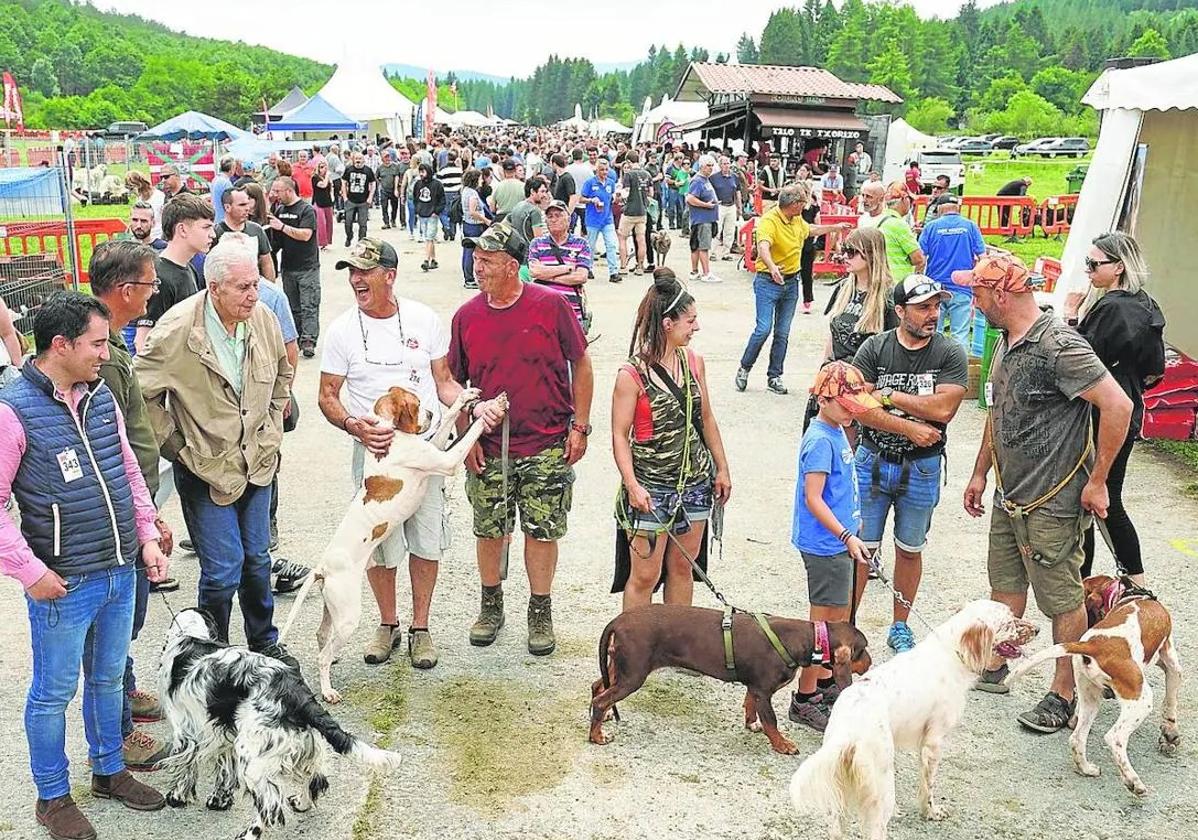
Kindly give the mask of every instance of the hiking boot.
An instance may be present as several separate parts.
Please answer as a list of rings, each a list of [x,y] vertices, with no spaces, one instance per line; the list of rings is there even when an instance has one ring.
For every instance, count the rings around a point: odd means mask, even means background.
[[[69,794],[47,800],[37,800],[35,807],[35,815],[37,822],[46,828],[54,840],[95,840],[97,835],[93,827],[74,802],[71,796]]]
[[[887,639],[887,645],[897,653],[901,653],[911,649],[915,646],[915,638],[908,624],[902,621],[895,621],[890,629]]]
[[[273,560],[271,570],[276,576],[273,591],[277,594],[284,594],[292,592],[300,588],[311,570],[307,567],[281,558]]]
[[[806,726],[818,732],[824,732],[828,724],[830,709],[825,703],[823,695],[819,693],[806,700],[800,698],[796,692],[792,692],[792,699],[788,713],[788,718],[794,723]]]
[[[397,626],[383,624],[379,626],[364,649],[364,661],[368,664],[376,665],[381,664],[389,660],[393,651],[402,641],[403,634],[401,629]]]
[[[503,602],[503,593],[500,585],[492,589],[484,586],[482,592],[480,613],[476,621],[470,629],[469,635],[470,643],[475,646],[488,646],[495,641],[500,628],[504,625],[505,621]]]
[[[990,670],[983,670],[974,685],[974,690],[997,694],[1008,694],[1010,689],[1005,680],[1009,673],[1009,669],[1005,661],[998,669]]]
[[[156,811],[164,808],[165,802],[163,795],[153,788],[139,781],[126,769],[110,776],[92,774],[91,793],[98,798],[118,800],[128,808],[139,811]]]
[[[127,693],[131,702],[133,722],[146,723],[155,722],[163,719],[163,713],[159,702],[156,696],[148,692],[140,690],[134,690]]]
[[[735,386],[738,391],[743,392],[746,390],[749,376],[749,370],[739,366],[735,378]]]
[[[538,656],[550,655],[554,650],[556,645],[552,616],[551,595],[542,596],[532,595],[529,600],[528,611],[528,649],[531,654]]]
[[[784,395],[788,394],[788,390],[780,377],[775,376],[767,378],[767,389],[775,394]]]
[[[281,662],[298,673],[300,670],[299,662],[289,652],[283,644],[277,642],[255,650],[254,651],[263,655]]]
[[[159,769],[159,764],[170,755],[170,750],[168,745],[159,741],[147,732],[135,728],[123,741],[122,750],[123,759],[127,768],[140,772],[151,772]]]
[[[413,667],[425,670],[435,667],[438,661],[438,652],[430,633],[427,629],[417,629],[409,628],[408,645],[408,654]]]

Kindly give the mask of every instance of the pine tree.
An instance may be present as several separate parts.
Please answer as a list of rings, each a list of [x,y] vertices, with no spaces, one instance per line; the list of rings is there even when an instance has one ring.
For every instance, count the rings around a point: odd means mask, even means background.
[[[737,60],[742,64],[756,64],[759,60],[759,52],[756,43],[752,37],[746,32],[741,35],[736,48]]]

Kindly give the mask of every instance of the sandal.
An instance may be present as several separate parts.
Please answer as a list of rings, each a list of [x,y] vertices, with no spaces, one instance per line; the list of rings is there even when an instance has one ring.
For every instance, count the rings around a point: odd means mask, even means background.
[[[1017,717],[1018,722],[1027,729],[1041,733],[1049,734],[1057,731],[1067,726],[1075,711],[1075,701],[1067,701],[1057,693],[1049,691],[1044,697],[1033,709],[1023,713]]]

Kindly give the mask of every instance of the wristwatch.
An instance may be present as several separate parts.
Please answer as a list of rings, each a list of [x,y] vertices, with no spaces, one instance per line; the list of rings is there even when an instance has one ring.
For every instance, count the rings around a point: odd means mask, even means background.
[[[585,436],[589,436],[592,431],[592,424],[587,424],[583,425],[575,422],[571,424],[571,429]]]
[[[888,408],[894,406],[891,397],[894,389],[891,387],[885,387],[877,391],[877,393],[879,400],[884,407]]]

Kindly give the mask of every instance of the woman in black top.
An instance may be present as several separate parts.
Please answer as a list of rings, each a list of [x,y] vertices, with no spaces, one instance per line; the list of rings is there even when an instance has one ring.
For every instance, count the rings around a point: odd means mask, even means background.
[[[1070,293],[1065,302],[1066,319],[1089,341],[1095,352],[1133,402],[1133,412],[1126,441],[1110,468],[1107,479],[1109,506],[1105,524],[1119,573],[1128,575],[1139,585],[1145,585],[1144,572],[1138,535],[1123,504],[1122,488],[1131,451],[1143,423],[1143,391],[1160,379],[1164,371],[1163,313],[1144,289],[1148,271],[1137,242],[1130,235],[1114,232],[1095,238],[1085,259],[1085,268],[1091,287],[1087,292]],[[1081,572],[1083,577],[1090,575],[1095,549],[1094,531],[1092,527],[1084,540],[1085,559]],[[1093,427],[1097,435],[1098,419],[1096,410]]]
[[[313,194],[313,204],[317,218],[317,235],[319,248],[323,250],[331,244],[332,240],[334,197],[332,189],[333,180],[326,161],[322,159],[311,177]]]
[[[814,299],[813,288],[814,275],[813,268],[817,251],[817,237],[808,237],[803,244],[801,253],[800,274],[803,299],[803,314],[811,314]],[[808,225],[815,225],[820,209],[816,196],[816,191],[812,190],[808,203],[801,212],[801,216]],[[795,179],[803,184],[811,181],[811,170],[805,162],[799,165]]]

